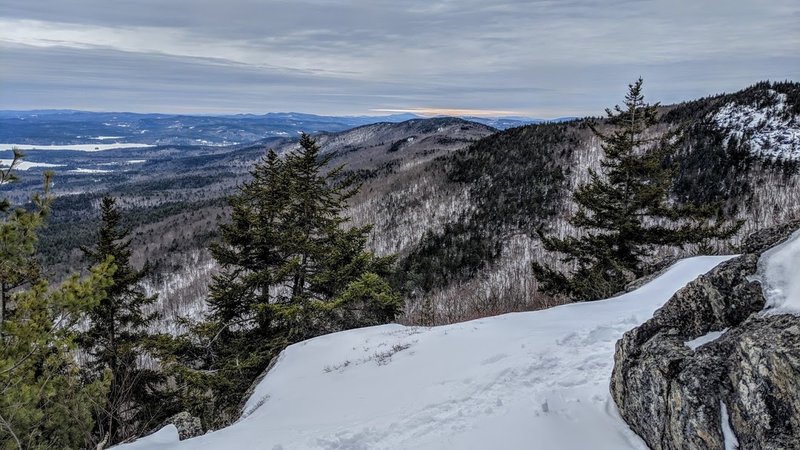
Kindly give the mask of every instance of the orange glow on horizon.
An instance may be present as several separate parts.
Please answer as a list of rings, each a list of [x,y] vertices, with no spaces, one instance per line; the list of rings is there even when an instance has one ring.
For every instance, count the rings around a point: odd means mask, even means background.
[[[404,109],[370,109],[374,112],[389,113],[411,113],[423,116],[468,116],[487,117],[510,116],[526,116],[524,112],[501,110],[475,109],[441,108],[408,108]]]

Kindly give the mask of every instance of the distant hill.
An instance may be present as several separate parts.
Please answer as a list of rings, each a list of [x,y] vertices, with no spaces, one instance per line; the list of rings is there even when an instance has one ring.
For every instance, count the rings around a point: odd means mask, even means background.
[[[261,115],[246,114],[217,116],[156,114],[142,114],[122,112],[91,112],[67,110],[38,110],[34,111],[0,111],[0,142],[20,144],[81,144],[93,142],[104,143],[112,142],[163,145],[227,145],[253,142],[271,137],[291,137],[302,131],[309,133],[325,131],[340,131],[367,124],[379,122],[399,122],[415,118],[414,114],[401,114],[385,116],[322,116],[299,113],[272,113]]]
[[[505,130],[511,128],[533,124],[546,123],[556,123],[565,122],[578,119],[575,117],[562,117],[550,119],[527,118],[523,117],[508,117],[486,118],[481,117],[465,116],[464,119],[487,125],[500,130]]]
[[[274,137],[294,137],[300,132],[312,133],[344,131],[356,127],[376,123],[395,123],[422,118],[410,113],[381,116],[324,116],[294,112],[284,113],[221,115],[197,115],[143,114],[123,112],[91,112],[71,110],[33,110],[29,111],[0,111],[0,143],[13,144],[58,145],[128,143],[156,145],[225,145],[246,144]],[[514,118],[474,118],[468,120],[501,129],[542,122],[540,119]]]

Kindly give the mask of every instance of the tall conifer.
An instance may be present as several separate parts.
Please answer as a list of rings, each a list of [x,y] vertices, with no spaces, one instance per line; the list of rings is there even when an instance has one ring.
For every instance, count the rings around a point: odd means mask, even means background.
[[[184,358],[196,367],[211,371],[211,376],[203,378],[195,393],[201,397],[209,385],[214,393],[214,404],[199,413],[208,426],[217,426],[236,417],[239,400],[250,383],[286,345],[328,332],[391,321],[399,310],[400,300],[382,277],[388,275],[393,258],[380,258],[365,250],[370,227],[346,227],[349,218],[345,215],[347,201],[359,190],[354,180],[343,173],[343,166],[328,169],[331,155],[321,155],[320,148],[310,136],[302,134],[298,149],[280,157],[271,150],[251,171],[252,179],[241,186],[237,194],[230,198],[231,220],[220,227],[221,240],[211,246],[211,251],[221,270],[214,278],[210,291],[208,320],[196,328],[200,343]],[[197,371],[184,373],[188,379],[196,378]]]
[[[105,297],[89,311],[87,328],[79,336],[79,343],[89,356],[87,371],[90,379],[102,377],[107,370],[110,374],[110,389],[106,403],[97,413],[97,431],[100,436],[108,436],[108,442],[112,444],[136,435],[156,425],[158,403],[153,397],[157,396],[156,387],[162,376],[155,370],[143,366],[148,355],[147,346],[151,334],[149,327],[159,315],[151,308],[158,297],[146,295],[140,283],[147,274],[147,267],[137,271],[131,265],[129,230],[122,226],[121,215],[114,198],[105,195],[101,200],[101,224],[94,248],[82,248],[90,266],[111,259],[116,268],[111,285],[105,289]]]
[[[573,274],[564,274],[538,263],[533,264],[534,275],[541,281],[544,292],[566,295],[578,300],[604,298],[620,291],[630,281],[647,273],[647,258],[656,247],[703,243],[711,239],[728,238],[738,228],[712,218],[713,208],[690,205],[676,205],[669,197],[672,180],[672,167],[668,162],[678,135],[671,133],[658,139],[651,129],[657,122],[658,104],[646,104],[642,90],[643,82],[640,78],[630,86],[623,106],[606,110],[610,133],[593,126],[592,130],[601,141],[604,154],[601,173],[590,170],[590,181],[578,188],[572,197],[579,209],[569,222],[583,232],[580,237],[560,238],[541,236],[545,249],[561,253],[565,262],[573,263],[578,267]]]

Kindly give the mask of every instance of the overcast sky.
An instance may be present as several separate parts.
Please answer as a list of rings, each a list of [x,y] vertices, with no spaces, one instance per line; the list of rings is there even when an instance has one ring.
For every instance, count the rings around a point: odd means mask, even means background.
[[[489,0],[367,0],[345,1],[309,0],[0,0],[0,109],[64,108],[109,111],[219,113],[296,111],[325,114],[378,114],[396,111],[473,113],[487,115],[513,114],[540,117],[601,114],[603,108],[619,102],[629,81],[643,75],[648,99],[669,103],[741,88],[763,79],[800,81],[800,1],[796,0],[606,0],[493,1]]]

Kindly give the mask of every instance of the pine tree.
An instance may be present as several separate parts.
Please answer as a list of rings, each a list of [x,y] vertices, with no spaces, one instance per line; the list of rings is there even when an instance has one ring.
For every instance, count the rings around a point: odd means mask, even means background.
[[[324,333],[390,321],[399,310],[400,300],[383,278],[389,273],[393,258],[378,258],[365,250],[370,227],[345,227],[349,219],[344,213],[348,200],[359,190],[353,179],[344,175],[342,166],[327,170],[331,156],[320,154],[320,147],[305,133],[300,140],[300,148],[282,158],[272,151],[251,170],[252,177],[229,201],[232,209],[230,223],[220,226],[221,241],[211,246],[211,251],[221,268],[210,287],[209,320],[195,328],[197,339],[182,358],[194,369],[181,373],[188,385],[197,387],[187,395],[201,399],[210,386],[215,403],[198,413],[208,426],[218,426],[235,418],[239,400],[250,383],[286,345]],[[211,377],[199,377],[196,368],[214,371]]]
[[[114,198],[105,195],[101,200],[101,224],[94,249],[82,248],[90,267],[110,258],[116,269],[111,283],[105,290],[105,297],[89,311],[87,329],[80,334],[78,342],[89,356],[86,368],[87,377],[92,380],[102,378],[107,370],[110,375],[110,389],[104,407],[97,412],[97,434],[113,444],[134,436],[158,424],[154,422],[158,417],[157,387],[163,377],[155,370],[142,367],[142,358],[148,355],[147,345],[153,336],[148,328],[159,315],[151,309],[158,297],[145,295],[140,283],[147,274],[148,267],[136,271],[131,265],[129,231],[121,227],[121,215]]]
[[[601,141],[604,154],[601,173],[590,170],[590,181],[577,189],[572,197],[579,209],[569,222],[584,232],[582,236],[562,239],[541,235],[545,249],[563,254],[563,261],[576,264],[577,268],[573,274],[567,275],[538,263],[533,264],[534,275],[542,282],[542,289],[549,294],[565,295],[581,300],[604,298],[619,292],[629,281],[648,272],[647,258],[657,246],[682,246],[730,237],[738,228],[713,219],[714,208],[673,204],[669,196],[673,175],[669,159],[678,136],[672,132],[661,138],[652,137],[648,132],[657,122],[658,104],[645,104],[641,78],[629,86],[623,107],[607,108],[607,122],[614,130],[605,133],[592,125],[592,130]]]
[[[94,267],[89,276],[81,280],[74,276],[54,290],[45,281],[39,280],[29,289],[15,292],[12,297],[16,307],[3,324],[4,332],[0,349],[0,411],[0,449],[75,449],[93,446],[94,411],[103,404],[108,391],[109,379],[105,375],[92,380],[83,380],[74,358],[75,344],[75,327],[86,319],[85,312],[100,301],[113,273],[113,265],[108,261]]]
[[[42,225],[47,213],[50,199],[49,191],[51,172],[44,172],[44,195],[35,194],[32,200],[34,207],[33,211],[29,211],[22,208],[12,208],[7,199],[0,200],[0,214],[5,218],[0,225],[0,325],[4,322],[8,312],[10,295],[16,289],[30,283],[39,278],[40,268],[36,255],[37,231]],[[19,164],[23,157],[22,153],[14,148],[12,161],[7,168],[0,170],[0,186],[17,180],[14,170]],[[0,327],[0,336],[2,336],[2,327]]]
[[[82,279],[72,276],[58,288],[50,288],[40,275],[38,267],[34,270],[26,269],[34,266],[37,233],[50,204],[49,187],[50,174],[46,172],[44,195],[33,197],[34,210],[12,209],[8,200],[0,200],[2,215],[0,230],[2,279],[7,289],[3,292],[4,312],[0,324],[0,449],[87,448],[93,444],[93,411],[105,396],[108,388],[108,380],[105,376],[88,382],[82,379],[75,361],[75,326],[86,321],[86,312],[100,301],[115,269],[108,259],[92,267],[88,276]],[[11,172],[22,156],[17,152],[8,170],[1,171],[0,184],[15,180]],[[14,267],[22,262],[26,271],[14,272]]]

